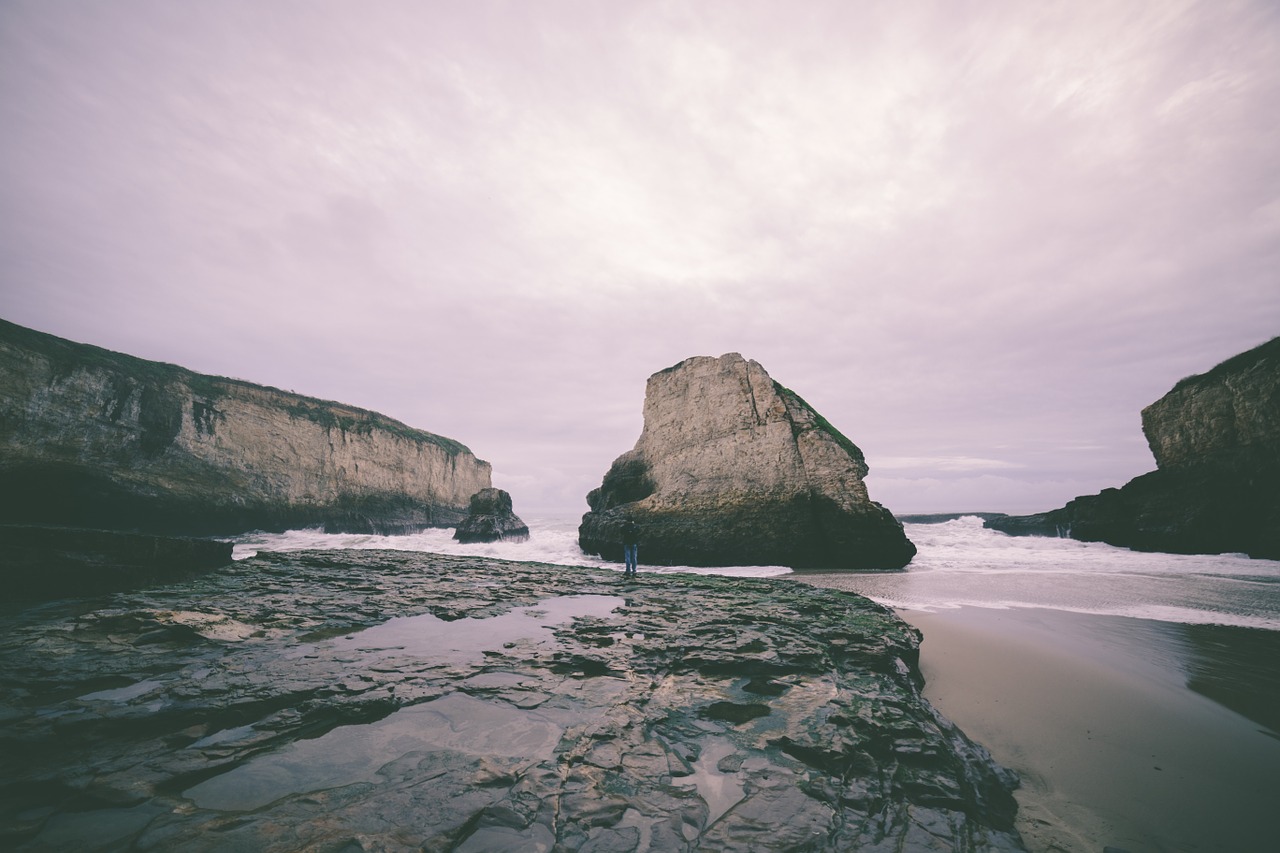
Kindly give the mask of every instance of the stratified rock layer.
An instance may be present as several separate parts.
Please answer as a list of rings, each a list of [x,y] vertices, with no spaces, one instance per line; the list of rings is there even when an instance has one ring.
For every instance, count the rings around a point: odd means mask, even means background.
[[[1182,380],[1165,396],[1142,411],[1143,429],[1159,469],[1131,480],[1124,487],[1074,499],[1063,508],[1036,515],[990,520],[985,526],[1013,534],[1058,535],[1145,550],[1185,553],[1239,552],[1262,558],[1280,559],[1280,403],[1280,337],[1230,359],[1205,373]]]
[[[183,584],[88,602],[56,603],[0,616],[0,846],[13,850],[112,850],[659,851],[966,851],[1019,850],[1010,775],[921,699],[917,632],[865,598],[799,584],[670,574],[627,583],[611,571],[413,553],[360,551],[262,554]]]
[[[592,511],[583,516],[578,539],[583,551],[621,560],[621,524],[629,518],[640,526],[640,563],[701,566],[778,565],[803,568],[886,569],[903,567],[916,552],[890,511],[870,500],[864,481],[868,469],[862,452],[794,393],[773,381],[760,365],[735,353],[716,358],[695,357],[649,377],[644,404],[644,430],[634,449],[620,456],[587,500]]]
[[[203,534],[322,525],[333,531],[398,532],[455,524],[464,517],[470,495],[490,485],[490,467],[457,442],[412,428],[376,413],[236,380],[213,377],[61,339],[0,321],[0,520],[168,533]]]
[[[529,528],[513,511],[511,495],[503,489],[488,488],[480,491],[471,497],[468,515],[455,529],[454,539],[464,543],[526,540],[529,535]]]

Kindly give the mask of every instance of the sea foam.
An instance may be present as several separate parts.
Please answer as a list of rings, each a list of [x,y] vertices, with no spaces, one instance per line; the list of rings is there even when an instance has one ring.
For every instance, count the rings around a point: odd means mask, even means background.
[[[1136,552],[1110,545],[1049,537],[1014,537],[984,528],[978,517],[965,517],[942,524],[906,524],[906,532],[919,551],[906,570],[897,572],[804,574],[808,581],[856,592],[893,608],[933,610],[966,606],[994,608],[1031,607],[1149,619],[1186,624],[1224,624],[1280,631],[1280,562],[1250,559],[1239,554],[1187,555]],[[319,530],[297,530],[276,534],[248,533],[235,540],[234,557],[241,560],[261,551],[287,551],[309,549],[392,549],[621,570],[621,566],[584,554],[577,545],[577,519],[570,516],[529,517],[530,536],[526,541],[465,544],[452,540],[453,529],[434,529],[410,535],[327,534]],[[688,572],[745,577],[789,576],[788,568],[775,566],[704,568],[645,565],[641,546],[641,572]]]

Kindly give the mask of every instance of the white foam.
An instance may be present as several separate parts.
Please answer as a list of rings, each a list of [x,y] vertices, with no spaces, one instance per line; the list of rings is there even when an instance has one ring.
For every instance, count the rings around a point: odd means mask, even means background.
[[[584,553],[577,542],[578,519],[565,517],[529,518],[530,535],[526,540],[488,543],[460,543],[453,539],[454,528],[438,528],[408,535],[329,534],[320,529],[289,530],[283,533],[252,533],[234,539],[233,559],[246,559],[261,551],[283,551],[343,549],[378,549],[399,550],[600,568],[622,571],[622,566]],[[744,577],[768,577],[790,573],[790,568],[778,566],[717,567],[655,566],[645,565],[642,544],[640,572],[716,574]]]
[[[1012,537],[983,527],[982,519],[970,516],[939,524],[908,524],[905,531],[919,549],[916,557],[904,572],[860,573],[843,572],[824,576],[820,583],[854,591],[893,608],[931,610],[968,606],[992,608],[1031,607],[1151,619],[1190,624],[1224,624],[1280,630],[1280,561],[1253,560],[1239,554],[1185,555],[1137,552],[1104,544],[1049,537]],[[531,535],[526,541],[471,544],[454,542],[452,529],[438,529],[405,536],[327,534],[319,530],[300,530],[277,534],[249,534],[236,541],[237,560],[261,551],[347,548],[409,550],[620,570],[622,566],[583,554],[577,543],[577,517],[528,518]],[[719,568],[659,567],[645,565],[641,547],[641,573],[687,572],[745,577],[768,577],[788,574],[791,570],[778,566],[750,566]]]

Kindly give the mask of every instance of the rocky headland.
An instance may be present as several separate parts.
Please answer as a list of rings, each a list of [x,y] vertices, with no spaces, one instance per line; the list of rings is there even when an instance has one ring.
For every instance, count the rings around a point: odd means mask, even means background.
[[[1076,498],[1062,508],[1039,514],[989,520],[985,526],[1011,534],[1068,536],[1085,541],[1099,541],[1135,549],[1179,553],[1244,553],[1257,558],[1280,559],[1280,396],[1280,337],[1225,361],[1208,372],[1181,380],[1169,393],[1142,411],[1142,427],[1158,467],[1123,486]]]
[[[863,597],[795,583],[652,573],[633,583],[610,571],[403,552],[266,553],[178,584],[0,613],[0,847],[21,851],[167,850],[498,851],[963,851],[1020,850],[1010,775],[921,698],[917,631]]]
[[[471,497],[468,514],[458,525],[454,534],[454,540],[465,543],[526,540],[529,535],[529,527],[514,513],[512,499],[509,493],[502,489],[488,488],[480,491]]]
[[[590,507],[579,528],[579,543],[585,552],[621,561],[620,526],[629,518],[640,527],[641,563],[700,566],[779,565],[795,568],[896,569],[908,564],[916,550],[890,512],[869,498],[864,479],[869,470],[861,450],[793,392],[776,383],[759,364],[736,354],[691,358],[649,377],[644,403],[644,428],[635,448],[619,457],[587,500]]]
[[[321,525],[332,531],[395,533],[456,524],[466,515],[470,496],[490,485],[491,468],[458,442],[416,429],[376,413],[237,380],[214,377],[65,340],[0,320],[0,521],[195,535],[226,534],[256,529],[272,530]]]

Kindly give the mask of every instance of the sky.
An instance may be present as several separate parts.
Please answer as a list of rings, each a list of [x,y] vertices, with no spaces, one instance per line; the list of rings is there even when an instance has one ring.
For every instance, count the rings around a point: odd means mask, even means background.
[[[1154,469],[1139,414],[1180,380],[1280,334],[1280,6],[1269,0],[1046,2],[560,2],[174,2],[0,0],[0,318],[74,340],[367,408],[462,442],[488,462],[520,514],[586,512],[585,495],[640,435],[646,377],[691,356],[741,352],[805,399],[866,453],[871,497],[896,512],[1047,510]]]

